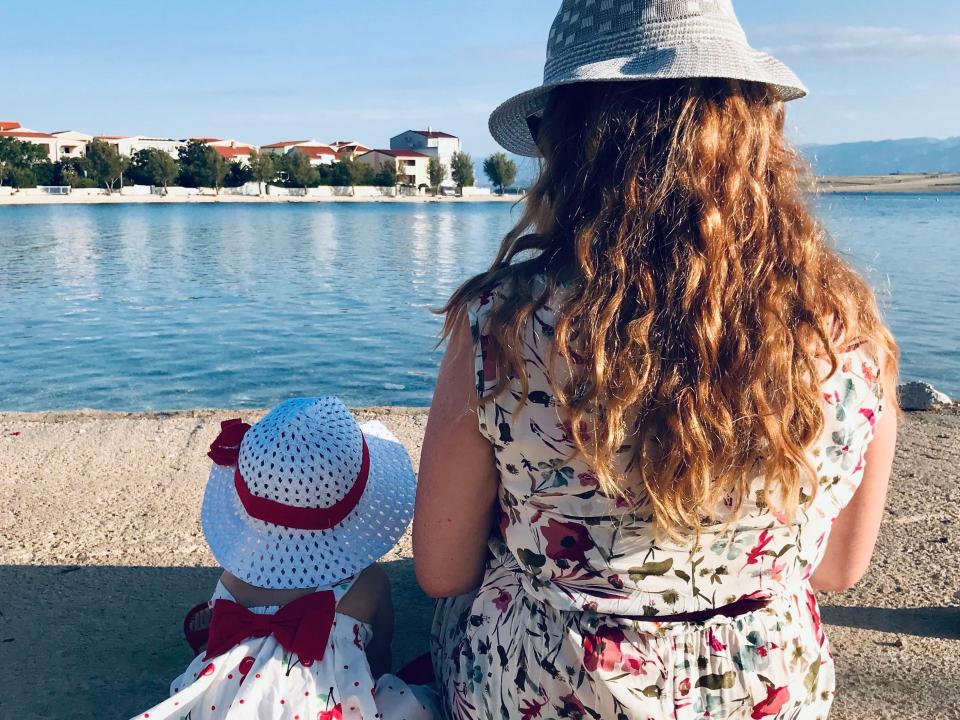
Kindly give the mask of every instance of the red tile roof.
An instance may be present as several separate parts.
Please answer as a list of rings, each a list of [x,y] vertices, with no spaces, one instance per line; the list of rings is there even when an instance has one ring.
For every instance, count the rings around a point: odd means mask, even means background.
[[[309,141],[303,140],[296,141],[284,141],[261,146],[262,148],[273,149],[288,147],[294,145],[298,145]]]
[[[227,159],[230,159],[242,156],[249,156],[254,149],[253,147],[237,145],[232,147],[228,146],[212,146],[214,150],[223,157]]]
[[[430,139],[443,138],[457,139],[457,136],[443,132],[435,131],[430,131],[414,130],[410,131]]]
[[[19,138],[56,139],[53,135],[40,132],[15,130],[0,130],[0,136]]]
[[[429,156],[419,152],[411,150],[377,149],[370,151],[394,157],[420,157],[425,158]]]
[[[6,131],[13,130],[17,129],[21,127],[20,123],[15,121],[0,121],[0,131]]]
[[[314,159],[326,156],[336,156],[337,153],[331,147],[325,146],[311,146],[299,146],[294,148],[294,151],[302,154],[309,158]]]

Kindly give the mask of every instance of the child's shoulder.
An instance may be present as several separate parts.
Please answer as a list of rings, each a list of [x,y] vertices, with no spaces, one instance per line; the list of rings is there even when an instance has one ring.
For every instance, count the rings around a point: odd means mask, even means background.
[[[364,570],[356,576],[349,590],[338,604],[338,611],[363,622],[370,623],[378,616],[378,610],[385,604],[390,602],[390,585],[389,578],[384,568],[378,564],[374,564]]]

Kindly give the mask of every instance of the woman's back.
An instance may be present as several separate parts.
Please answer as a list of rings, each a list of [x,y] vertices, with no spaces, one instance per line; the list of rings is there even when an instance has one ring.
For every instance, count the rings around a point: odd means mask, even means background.
[[[647,500],[642,494],[614,500],[603,494],[590,464],[577,454],[568,423],[553,396],[550,375],[564,370],[562,363],[550,363],[554,316],[549,301],[525,328],[523,347],[529,397],[521,404],[522,384],[514,378],[493,400],[480,406],[480,428],[493,445],[500,473],[500,536],[520,565],[526,591],[560,610],[590,610],[624,616],[673,615],[723,606],[747,596],[773,596],[797,590],[816,569],[834,520],[856,492],[864,469],[864,456],[883,406],[878,364],[862,347],[850,350],[840,356],[840,367],[822,383],[824,425],[819,437],[807,452],[818,479],[818,488],[804,487],[801,511],[792,519],[777,513],[765,500],[765,481],[760,461],[739,508],[731,496],[714,513],[719,522],[703,528],[699,535],[673,540],[656,531]],[[475,342],[475,366],[481,398],[497,385],[496,341],[489,334],[490,312],[501,297],[497,292],[472,303],[469,316]],[[620,470],[629,476],[630,449],[621,453]],[[823,375],[830,375],[830,364],[823,362]]]

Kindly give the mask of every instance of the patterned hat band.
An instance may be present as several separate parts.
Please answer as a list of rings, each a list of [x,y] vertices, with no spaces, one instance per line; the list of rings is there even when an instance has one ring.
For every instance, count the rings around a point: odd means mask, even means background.
[[[260,521],[285,528],[309,531],[320,531],[332,529],[344,521],[358,505],[366,488],[370,467],[370,454],[366,439],[361,431],[362,455],[360,468],[351,488],[343,497],[332,505],[321,507],[303,507],[290,505],[253,494],[248,487],[239,468],[239,453],[242,440],[250,426],[238,419],[225,421],[220,434],[210,447],[209,456],[219,465],[236,465],[234,476],[234,485],[242,506],[250,517]]]

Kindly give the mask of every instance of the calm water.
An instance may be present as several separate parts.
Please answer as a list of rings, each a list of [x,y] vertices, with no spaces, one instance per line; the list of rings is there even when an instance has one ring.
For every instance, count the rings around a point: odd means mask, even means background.
[[[267,406],[294,394],[337,394],[356,406],[387,404],[422,406],[429,402],[439,357],[433,349],[440,322],[428,309],[441,303],[465,276],[486,266],[517,211],[503,205],[223,205],[0,207],[0,299],[5,310],[0,320],[0,410],[35,410],[83,407],[132,410],[167,408]],[[820,207],[838,243],[866,271],[887,302],[889,317],[904,347],[904,376],[931,380],[951,395],[960,395],[960,295],[958,291],[960,198],[833,196]]]

